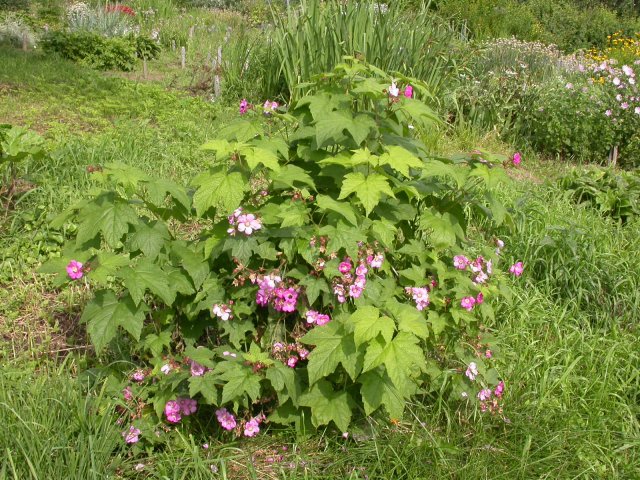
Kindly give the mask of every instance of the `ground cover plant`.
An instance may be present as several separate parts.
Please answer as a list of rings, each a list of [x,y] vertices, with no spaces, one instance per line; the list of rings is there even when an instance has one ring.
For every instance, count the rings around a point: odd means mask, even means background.
[[[274,34],[264,17],[158,2],[139,1],[128,4],[136,13],[130,20],[161,49],[145,78],[140,61],[130,73],[100,72],[20,45],[0,50],[0,123],[35,140],[39,147],[7,169],[18,188],[0,223],[0,423],[0,478],[338,478],[634,478],[640,475],[638,343],[639,225],[634,215],[633,174],[618,169],[633,164],[619,142],[618,168],[590,168],[588,178],[563,149],[533,142],[522,127],[532,104],[557,85],[557,97],[580,112],[583,86],[602,93],[602,116],[616,135],[633,122],[632,96],[634,62],[611,63],[596,71],[578,57],[513,41],[490,41],[481,45],[444,41],[447,67],[432,78],[412,79],[402,61],[390,75],[368,65],[358,52],[336,71],[310,78],[289,101],[284,82],[274,90],[261,78],[280,78],[267,47]],[[616,140],[594,152],[582,146],[582,161],[607,162]],[[513,92],[483,102],[474,81]],[[36,6],[20,14],[39,33],[43,23]],[[98,308],[105,298],[123,298],[116,316]],[[205,70],[223,44],[223,68]],[[582,121],[558,137],[558,145],[581,132]],[[592,193],[599,203],[580,201],[575,192]],[[187,68],[180,66],[180,46],[187,47]],[[222,94],[214,97],[215,75],[222,81]],[[59,276],[36,272],[42,265]],[[115,215],[96,216],[99,207]],[[546,128],[540,115],[536,132]]]

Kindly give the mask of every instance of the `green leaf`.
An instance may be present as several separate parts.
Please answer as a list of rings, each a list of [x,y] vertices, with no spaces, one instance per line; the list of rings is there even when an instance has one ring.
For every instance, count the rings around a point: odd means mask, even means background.
[[[315,127],[316,142],[319,148],[340,142],[344,136],[343,131],[346,127],[346,125],[352,123],[352,118],[350,114],[345,112],[328,112],[316,122]]]
[[[234,362],[234,367],[226,371],[220,378],[227,381],[223,387],[222,400],[222,404],[232,401],[236,401],[241,399],[245,393],[255,402],[260,396],[260,377],[253,372],[251,368],[244,367]]]
[[[302,226],[309,222],[309,210],[302,201],[291,201],[282,203],[279,208],[278,218],[282,219],[281,228]]]
[[[186,191],[185,187],[167,179],[155,179],[146,184],[149,201],[156,207],[161,207],[164,205],[167,193],[169,193],[173,200],[184,207],[187,211],[191,209],[191,201]]]
[[[124,234],[128,232],[130,224],[135,226],[138,222],[138,217],[134,209],[125,201],[114,196],[116,194],[107,194],[99,197],[81,211],[81,216],[84,220],[79,224],[76,240],[77,244],[81,245],[94,239],[96,235],[100,232],[109,246],[116,247],[122,238]]]
[[[375,369],[364,374],[358,379],[362,386],[360,390],[366,415],[370,415],[383,404],[391,419],[401,419],[403,414],[406,402],[405,398],[401,392],[393,383],[386,372]]]
[[[266,370],[266,378],[270,381],[273,388],[278,395],[279,403],[283,404],[290,398],[294,406],[298,406],[298,400],[300,393],[300,387],[296,380],[295,370],[290,368],[279,362],[273,363],[275,364]]]
[[[387,164],[399,172],[406,177],[410,179],[410,168],[420,169],[424,167],[424,163],[416,156],[401,146],[385,146],[386,153],[380,156],[379,160],[380,164]]]
[[[215,365],[213,361],[215,354],[214,352],[204,347],[200,346],[196,348],[192,346],[188,346],[184,351],[184,355],[193,361],[197,362],[197,363],[209,368],[213,368]]]
[[[458,229],[455,228],[457,223],[450,214],[446,214],[435,213],[429,209],[425,209],[420,216],[419,222],[421,229],[430,230],[429,235],[430,240],[436,247],[443,248],[450,247],[456,245],[456,234]]]
[[[397,232],[397,228],[390,222],[386,220],[374,220],[371,227],[371,231],[374,237],[382,243],[386,247],[392,247]]]
[[[313,384],[320,379],[329,375],[334,372],[340,362],[353,380],[357,377],[361,367],[362,359],[353,340],[353,334],[347,334],[341,324],[336,319],[323,326],[316,326],[299,340],[303,343],[317,346],[309,356],[308,366],[309,384]]]
[[[155,357],[159,357],[162,353],[165,347],[169,347],[171,342],[172,331],[169,329],[163,331],[158,335],[151,333],[146,336],[143,343],[145,348],[151,352]]]
[[[277,256],[278,252],[275,247],[275,245],[271,242],[267,241],[257,245],[259,246],[255,249],[255,253],[261,258],[274,261],[279,257]]]
[[[300,185],[306,185],[315,190],[316,189],[315,184],[308,172],[297,166],[288,164],[278,171],[272,173],[271,176],[276,188],[282,188],[277,184],[282,184],[286,187],[295,188],[299,188]]]
[[[136,304],[140,303],[147,289],[161,298],[166,305],[172,305],[175,299],[176,292],[171,288],[168,279],[168,275],[156,264],[149,260],[143,260],[134,267],[128,267],[119,271],[118,276],[123,279],[125,286],[128,290]]]
[[[311,276],[306,276],[298,283],[305,287],[305,292],[310,306],[316,301],[321,292],[331,293],[329,287],[326,281],[322,278],[315,277]]]
[[[97,265],[92,262],[93,268],[88,274],[88,277],[95,283],[103,285],[107,284],[110,276],[114,276],[119,269],[130,264],[130,259],[128,254],[117,254],[112,252],[100,251],[97,255]]]
[[[250,169],[253,170],[261,163],[266,167],[276,172],[280,170],[279,160],[277,154],[269,150],[256,147],[249,147],[241,150],[241,153],[245,158]]]
[[[378,338],[370,343],[364,358],[363,372],[366,372],[384,364],[387,372],[394,385],[400,390],[407,388],[407,383],[413,369],[417,367],[424,371],[426,367],[424,354],[422,350],[418,345],[418,338],[413,334],[406,332],[399,332],[393,340],[388,343]]]
[[[428,321],[431,326],[433,332],[436,337],[438,337],[442,331],[446,328],[446,319],[435,311],[431,310],[428,314]]]
[[[390,342],[395,331],[395,324],[392,319],[386,316],[380,317],[378,309],[372,306],[364,306],[359,308],[349,317],[349,322],[355,324],[354,337],[355,345],[358,346],[375,338],[381,333],[386,342]]]
[[[385,305],[386,308],[393,317],[397,320],[399,331],[411,333],[422,339],[426,339],[428,336],[428,326],[423,314],[413,306],[401,303],[394,299],[390,299]]]
[[[312,387],[310,391],[301,396],[300,401],[300,405],[310,407],[312,415],[312,421],[315,426],[326,425],[333,421],[341,431],[347,432],[351,419],[351,411],[348,393],[344,391],[340,392],[334,392],[329,382],[325,380],[321,380]]]
[[[355,258],[358,256],[358,242],[366,241],[366,234],[339,220],[337,226],[330,225],[326,225],[319,230],[319,234],[328,237],[329,241],[327,245],[327,251],[332,252],[337,252],[341,249],[345,249],[347,254]]]
[[[201,376],[193,376],[189,378],[189,395],[192,399],[198,394],[202,394],[202,395],[208,404],[218,405],[219,397],[219,392],[217,386],[222,383],[213,372],[208,372]]]
[[[319,208],[325,211],[329,210],[338,213],[353,225],[357,227],[357,218],[355,212],[352,207],[348,202],[340,202],[335,200],[329,196],[325,195],[318,195],[316,198],[316,202]]]
[[[216,135],[220,138],[228,140],[236,140],[239,142],[244,142],[254,138],[262,133],[262,130],[257,127],[256,125],[249,121],[244,119],[237,119],[217,131]]]
[[[202,255],[192,250],[185,244],[175,242],[172,246],[172,253],[176,256],[179,263],[187,272],[194,283],[196,289],[199,289],[202,284],[209,274],[210,270],[209,264],[204,259]]]
[[[207,142],[200,147],[203,150],[215,151],[217,159],[225,158],[238,149],[238,142],[230,142],[226,140],[222,139],[215,139]]]
[[[170,240],[170,235],[166,225],[157,219],[149,224],[141,223],[137,224],[134,232],[131,236],[131,247],[132,251],[140,250],[148,257],[152,259],[156,258],[164,244]]]
[[[87,305],[80,320],[86,323],[88,332],[97,352],[101,351],[115,336],[118,326],[122,327],[137,340],[139,340],[144,320],[144,306],[136,306],[129,295],[119,300],[112,291],[102,290],[96,292],[95,296]]]
[[[212,207],[219,209],[221,214],[227,215],[233,212],[240,204],[243,200],[247,185],[241,173],[237,172],[232,172],[218,171],[214,173],[209,172],[199,175],[193,182],[198,188],[194,194],[193,201],[198,216],[203,216],[208,209]]]
[[[379,174],[373,173],[366,177],[360,172],[348,173],[344,178],[339,198],[337,199],[344,199],[354,192],[365,208],[367,216],[375,207],[380,201],[383,194],[393,197],[394,195],[385,177]]]

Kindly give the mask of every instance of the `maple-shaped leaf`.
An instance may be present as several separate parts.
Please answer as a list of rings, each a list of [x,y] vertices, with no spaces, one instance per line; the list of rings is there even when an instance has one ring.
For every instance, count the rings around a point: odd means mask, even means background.
[[[152,261],[144,259],[134,267],[129,267],[121,269],[118,273],[118,277],[122,279],[131,296],[137,305],[140,303],[147,289],[161,298],[165,304],[172,305],[175,299],[176,291],[170,286],[167,273]]]
[[[347,202],[340,202],[335,200],[329,196],[325,195],[318,195],[316,198],[316,203],[319,208],[326,211],[329,210],[338,213],[355,226],[358,224],[356,214],[352,206]]]
[[[330,225],[326,225],[319,230],[319,234],[328,237],[329,241],[327,245],[327,250],[331,252],[337,252],[341,249],[345,249],[346,253],[355,258],[358,256],[358,243],[362,241],[366,241],[366,234],[347,224],[345,222],[339,221],[336,226]]]
[[[429,231],[429,238],[435,247],[444,248],[456,245],[457,238],[464,239],[464,232],[456,217],[447,212],[443,214],[426,208],[420,215],[419,223],[421,228]]]
[[[321,292],[331,293],[329,287],[326,281],[322,278],[307,275],[298,283],[305,287],[305,293],[310,306],[316,301]]]
[[[296,377],[295,370],[287,366],[280,362],[275,362],[271,367],[266,370],[266,378],[270,381],[273,388],[277,393],[280,404],[284,403],[290,398],[294,406],[298,406],[298,401],[300,394],[301,387]]]
[[[394,224],[387,220],[374,220],[371,226],[370,230],[374,237],[378,240],[386,247],[390,247],[392,246],[397,232],[397,228]]]
[[[129,238],[132,251],[141,250],[145,256],[151,259],[155,259],[166,242],[170,240],[171,236],[165,224],[161,220],[156,220],[148,224],[144,223],[140,223],[135,226],[135,231]]]
[[[216,136],[222,139],[231,140],[235,140],[239,142],[245,142],[254,138],[263,133],[260,128],[250,121],[245,119],[236,119],[236,120],[224,126],[216,132]]]
[[[387,343],[392,339],[395,328],[395,324],[392,319],[386,316],[380,317],[379,309],[372,306],[364,306],[357,309],[350,317],[348,321],[355,326],[354,333],[354,337],[355,345],[358,346],[375,338],[381,334]]]
[[[398,171],[405,177],[410,178],[410,168],[420,169],[424,167],[424,163],[415,155],[401,146],[385,146],[386,153],[380,156],[379,161],[381,165],[386,164],[390,165],[393,169]]]
[[[315,190],[316,189],[314,181],[307,171],[295,165],[288,164],[280,169],[281,170],[271,173],[271,179],[273,180],[275,188],[282,188],[282,186],[290,188],[300,188],[300,185],[305,185],[310,187]]]
[[[424,370],[426,367],[424,353],[418,344],[419,340],[415,335],[407,332],[399,332],[391,342],[387,342],[379,337],[370,342],[364,359],[363,372],[371,370],[381,365],[384,365],[389,376],[396,388],[404,390],[411,373],[416,367]]]
[[[163,207],[168,193],[174,201],[182,206],[187,210],[190,210],[191,206],[191,201],[184,186],[178,184],[168,179],[155,179],[146,183],[146,187],[149,201],[156,207]]]
[[[87,323],[87,330],[97,352],[101,351],[115,336],[118,326],[122,327],[137,340],[139,340],[144,321],[144,314],[147,306],[141,305],[137,306],[130,296],[125,296],[119,300],[112,291],[102,290],[96,292],[95,296],[85,307],[80,321]]]
[[[363,205],[368,216],[373,209],[378,205],[383,194],[393,197],[395,196],[384,176],[379,174],[373,173],[367,176],[359,172],[348,173],[344,178],[339,198],[339,200],[343,199],[354,193]]]
[[[398,323],[398,329],[401,331],[411,333],[422,339],[427,339],[429,332],[427,322],[423,313],[419,311],[413,306],[398,302],[396,299],[391,299],[386,302],[385,307],[388,311]]]
[[[201,346],[197,347],[189,346],[184,350],[184,355],[190,359],[204,366],[212,369],[215,365],[213,361],[215,354],[213,351]]]
[[[198,393],[203,396],[207,403],[214,405],[219,405],[220,401],[220,392],[217,386],[221,386],[224,383],[212,372],[210,371],[200,376],[191,376],[189,379],[189,397],[194,398]]]
[[[193,198],[193,202],[198,216],[204,215],[209,208],[213,207],[219,209],[221,214],[227,215],[234,211],[240,204],[244,197],[244,193],[247,188],[247,184],[240,172],[228,172],[221,170],[211,170],[213,171],[203,173],[194,179],[193,184],[198,187]]]
[[[352,415],[349,397],[347,391],[335,392],[329,382],[325,380],[320,380],[306,393],[301,396],[300,401],[300,405],[310,407],[314,426],[328,425],[332,420],[340,430],[344,432],[348,430]]]
[[[291,201],[287,202],[283,202],[279,207],[279,211],[276,216],[282,220],[281,226],[282,228],[289,227],[296,227],[305,225],[308,222],[310,210],[305,206],[304,202]]]
[[[240,150],[240,152],[245,158],[250,169],[253,170],[261,163],[267,168],[276,172],[280,170],[278,155],[272,151],[267,149],[255,147],[246,147]]]
[[[309,356],[307,369],[309,377],[309,384],[313,384],[322,378],[327,376],[334,372],[340,363],[354,381],[362,366],[362,352],[356,348],[352,334],[346,332],[343,325],[335,319],[326,325],[315,327],[299,340],[303,343],[316,346]]]
[[[237,363],[227,362],[223,362],[229,364],[220,378],[226,381],[223,388],[222,397],[222,404],[232,401],[240,401],[245,394],[248,394],[252,401],[256,401],[260,396],[261,387],[260,382],[261,377],[250,368]]]
[[[378,368],[361,375],[358,380],[361,385],[360,391],[366,415],[370,415],[383,404],[389,415],[392,419],[401,419],[409,395],[404,395],[393,383],[386,372]]]
[[[172,255],[187,272],[191,278],[197,290],[202,284],[209,274],[210,270],[209,264],[205,260],[201,252],[197,252],[190,248],[186,242],[173,242],[171,249]]]
[[[130,225],[136,225],[138,222],[138,217],[134,209],[130,206],[128,202],[120,198],[113,192],[101,195],[83,209],[81,213],[84,220],[78,227],[78,231],[75,243],[79,246],[94,239],[98,233],[101,233],[108,245],[115,248],[121,240],[124,234],[128,232]]]
[[[130,264],[130,259],[128,254],[117,254],[113,252],[103,251],[98,252],[96,261],[92,261],[92,270],[86,275],[94,283],[100,285],[106,285],[109,281],[109,277],[113,276],[121,268]]]
[[[200,147],[203,150],[214,151],[217,159],[222,159],[228,157],[232,153],[238,150],[239,146],[238,142],[230,142],[224,139],[217,139],[208,141]]]
[[[322,115],[315,125],[316,141],[318,148],[321,148],[340,142],[344,137],[343,131],[345,130],[347,124],[351,124],[353,120],[350,114],[346,112],[339,112],[333,111]]]

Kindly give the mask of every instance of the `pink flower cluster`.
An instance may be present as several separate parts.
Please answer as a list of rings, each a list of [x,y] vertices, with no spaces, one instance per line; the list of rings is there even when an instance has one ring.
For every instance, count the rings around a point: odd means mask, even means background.
[[[482,412],[490,411],[492,413],[502,413],[502,408],[500,404],[500,401],[502,398],[505,386],[503,381],[500,381],[499,383],[493,391],[488,388],[482,389],[477,395],[477,397],[480,402],[480,407]]]
[[[469,379],[470,381],[474,381],[476,377],[478,374],[477,364],[474,362],[470,362],[467,369],[466,370],[465,374]]]
[[[212,307],[212,314],[217,317],[224,321],[229,321],[227,320],[233,319],[232,309],[226,304],[214,304]]]
[[[295,368],[299,360],[306,360],[310,353],[308,349],[301,345],[296,343],[289,344],[285,344],[281,342],[275,342],[272,347],[272,355],[284,363],[291,368]]]
[[[215,411],[216,417],[222,428],[229,431],[234,429],[237,423],[235,417],[229,412],[225,408],[221,408]]]
[[[486,283],[492,273],[492,260],[485,261],[483,257],[479,256],[474,260],[472,261],[463,255],[455,255],[453,261],[454,267],[459,270],[465,270],[469,269],[475,275],[472,281],[476,284],[481,284]]]
[[[308,310],[305,315],[307,324],[314,324],[318,326],[324,325],[330,322],[331,319],[330,316],[313,310]]]
[[[248,110],[251,106],[247,101],[246,99],[242,99],[239,106],[239,113],[242,115],[244,115]]]
[[[615,68],[609,61],[605,61],[593,67],[592,75],[598,80],[611,87],[614,91],[619,92],[614,96],[617,104],[610,108],[605,110],[604,114],[612,119],[612,122],[616,123],[620,120],[619,116],[624,116],[624,111],[633,109],[634,114],[640,115],[640,93],[637,83],[634,68],[628,65],[624,65],[620,68]],[[595,79],[591,78],[588,80],[593,83]]]
[[[261,413],[260,415],[253,417],[245,423],[244,428],[244,435],[247,437],[253,437],[257,435],[260,431],[259,426],[261,422],[265,420],[265,416]]]
[[[416,304],[417,310],[421,311],[427,308],[430,302],[429,293],[431,287],[425,286],[423,287],[406,287],[405,291],[407,295],[411,295]]]
[[[270,100],[266,100],[264,104],[263,105],[264,113],[268,115],[272,113],[271,112],[276,110],[279,106],[279,105],[276,101],[271,102]]]
[[[390,97],[396,98],[400,95],[400,90],[397,86],[395,81],[394,80],[390,86],[389,85],[388,92]],[[405,86],[404,95],[407,98],[412,98],[413,96],[413,87],[410,85]]]
[[[205,374],[208,369],[204,366],[192,360],[190,363],[190,372],[192,376],[201,376]]]
[[[373,269],[380,269],[384,260],[384,256],[381,252],[374,255],[367,255],[366,261],[362,260],[354,270],[354,266],[350,258],[345,258],[339,265],[338,269],[342,275],[340,278],[334,279],[333,290],[337,298],[340,303],[345,303],[348,297],[356,299],[361,296],[366,286],[367,280],[366,276],[369,271],[368,266]]]
[[[476,305],[482,304],[484,300],[484,296],[483,296],[482,292],[479,292],[476,297],[470,296],[463,297],[461,300],[461,307],[467,310],[467,311],[471,311],[474,307]]]
[[[175,400],[171,400],[166,403],[164,411],[167,420],[171,423],[179,423],[181,420],[183,415],[188,416],[196,412],[197,408],[197,401],[189,398],[178,398]]]
[[[130,378],[134,381],[137,382],[143,382],[146,377],[144,370],[138,369],[132,374]]]
[[[271,303],[275,310],[289,313],[294,312],[296,308],[298,296],[298,290],[294,287],[282,287],[283,282],[280,276],[272,274],[267,276],[260,276],[255,279],[254,283],[258,283],[259,289],[256,295],[256,303],[264,307]]]
[[[512,162],[514,166],[519,166],[521,162],[522,159],[521,154],[520,152],[515,152],[512,158]]]
[[[522,261],[518,261],[509,268],[509,272],[515,276],[518,277],[522,275],[524,268]]]
[[[245,235],[249,236],[262,228],[262,224],[261,220],[251,213],[243,213],[242,207],[238,207],[228,218],[229,223],[231,227],[227,229],[227,233],[233,236],[238,232],[244,233]]]
[[[66,270],[68,275],[72,280],[76,280],[82,278],[83,274],[83,263],[79,262],[75,260],[71,260],[69,264],[67,265]]]
[[[129,444],[137,443],[139,441],[139,437],[141,433],[141,431],[133,426],[130,426],[128,431],[122,432],[122,436],[124,437],[126,443]]]

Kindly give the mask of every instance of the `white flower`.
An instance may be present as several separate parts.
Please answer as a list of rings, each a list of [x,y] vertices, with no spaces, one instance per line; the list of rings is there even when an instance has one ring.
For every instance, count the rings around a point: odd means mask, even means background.
[[[395,81],[393,81],[389,88],[389,95],[393,97],[398,97],[399,93],[399,89],[396,85]]]

